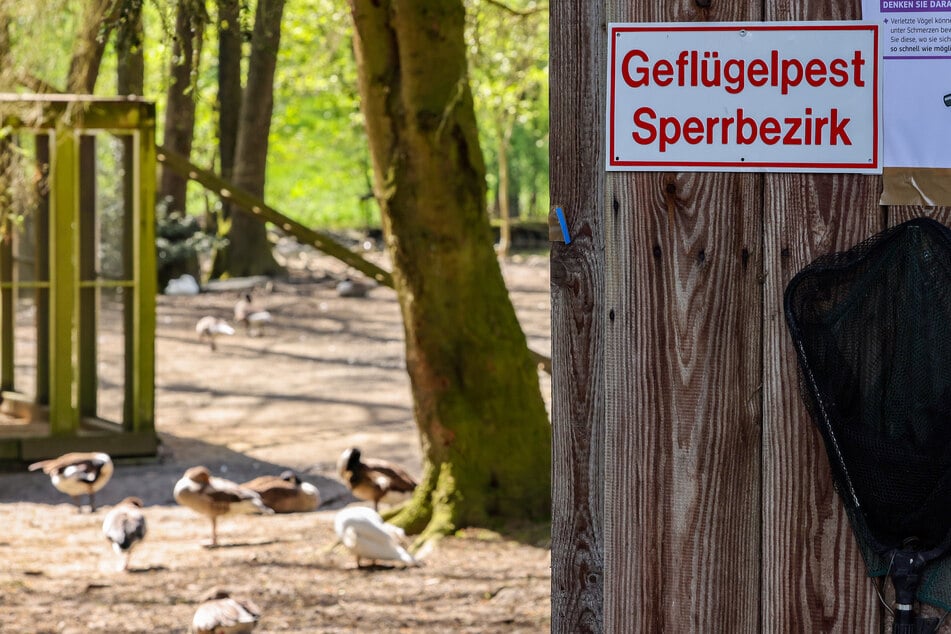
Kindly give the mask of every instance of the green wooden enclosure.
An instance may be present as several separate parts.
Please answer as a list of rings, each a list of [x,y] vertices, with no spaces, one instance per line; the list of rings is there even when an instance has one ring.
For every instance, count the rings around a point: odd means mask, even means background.
[[[879,205],[883,179],[876,175],[784,173],[605,172],[605,114],[608,22],[752,22],[860,19],[861,3],[856,0],[745,1],[731,0],[615,0],[588,2],[555,0],[550,4],[551,200],[563,213],[572,242],[553,241],[551,257],[553,473],[552,578],[552,631],[562,633],[877,633],[889,630],[889,614],[880,603],[833,485],[825,449],[799,395],[795,353],[783,319],[782,295],[791,277],[819,255],[844,250],[885,228],[924,214],[951,223],[951,209]],[[951,633],[951,618],[939,630]]]
[[[154,429],[154,349],[156,278],[154,212],[156,166],[154,105],[136,98],[107,99],[68,95],[0,95],[0,210],[4,228],[0,249],[0,424],[0,462],[22,462],[53,456],[64,452],[99,450],[118,457],[154,455],[158,443]]]

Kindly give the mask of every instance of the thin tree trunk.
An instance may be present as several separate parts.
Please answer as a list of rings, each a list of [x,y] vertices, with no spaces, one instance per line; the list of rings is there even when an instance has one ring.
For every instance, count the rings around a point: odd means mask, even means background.
[[[119,17],[116,32],[117,70],[117,90],[120,95],[142,95],[144,91],[144,36],[141,17],[142,0],[127,0],[123,4]]]
[[[197,70],[207,17],[203,0],[180,0],[177,12],[169,84],[166,103],[163,145],[168,148],[190,158],[194,132],[196,103],[193,78]],[[186,206],[187,180],[168,169],[163,169],[159,187],[160,197],[168,202],[166,210],[185,212]]]
[[[394,262],[394,278],[404,322],[407,364],[425,461],[423,479],[412,500],[392,520],[424,539],[462,527],[513,518],[547,518],[550,514],[550,427],[539,389],[537,373],[511,303],[494,253],[491,229],[485,211],[485,173],[467,75],[463,6],[461,0],[439,0],[423,3],[410,0],[351,0],[360,88],[375,176],[374,188],[381,208],[388,250]]]
[[[280,32],[284,0],[260,0],[256,12],[247,80],[241,107],[233,177],[235,185],[263,198],[265,181],[269,131],[273,106],[273,85],[280,40]],[[232,276],[280,274],[283,270],[273,257],[271,244],[267,237],[265,225],[245,211],[233,209],[227,247],[217,253],[213,274],[227,273]]]
[[[217,108],[219,116],[219,139],[220,173],[225,180],[232,178],[242,96],[241,83],[241,48],[240,9],[239,0],[218,0],[218,85]]]
[[[94,90],[107,40],[115,24],[123,3],[113,0],[89,0],[85,5],[81,26],[76,38],[67,78],[67,92],[79,94],[92,94]]]
[[[512,121],[508,120],[502,123],[498,150],[499,154],[498,158],[499,182],[498,190],[500,223],[500,239],[498,252],[501,257],[508,257],[511,247],[511,213],[509,201],[509,179],[508,156],[513,125]]]

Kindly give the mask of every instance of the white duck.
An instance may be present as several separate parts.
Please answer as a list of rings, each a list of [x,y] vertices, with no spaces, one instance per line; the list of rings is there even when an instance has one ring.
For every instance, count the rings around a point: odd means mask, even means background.
[[[100,452],[72,452],[53,459],[40,461],[29,465],[28,469],[32,471],[41,470],[49,476],[54,487],[60,491],[72,497],[77,507],[81,511],[80,499],[83,494],[88,496],[91,512],[95,512],[94,494],[103,488],[110,479],[114,469],[112,461],[108,454]]]
[[[265,326],[273,321],[272,314],[265,310],[259,310],[253,302],[252,296],[248,293],[243,296],[234,306],[234,319],[236,323],[244,325],[249,336],[258,336],[263,335]]]
[[[418,561],[400,544],[398,540],[405,538],[405,534],[401,528],[385,522],[375,510],[362,506],[352,506],[343,509],[335,515],[334,524],[335,531],[340,541],[355,555],[358,569],[361,565],[361,559],[380,560],[397,560],[409,565],[418,565]]]
[[[196,634],[246,634],[252,632],[260,618],[261,612],[260,608],[250,600],[232,598],[227,590],[219,589],[212,589],[202,600],[194,615],[192,622],[192,631]]]
[[[147,531],[146,521],[142,512],[143,502],[139,497],[127,497],[109,511],[103,522],[102,529],[105,536],[111,543],[116,553],[122,557],[122,564],[120,570],[128,570],[130,556],[133,548],[144,539]]]
[[[216,525],[218,516],[236,514],[261,513],[272,514],[272,510],[264,505],[258,493],[225,479],[212,476],[209,470],[203,466],[196,466],[187,470],[183,476],[176,484],[174,490],[174,498],[181,505],[209,518],[212,524],[212,535],[211,546],[217,546],[217,536]]]
[[[224,320],[214,316],[209,315],[201,318],[196,324],[195,329],[200,341],[208,340],[212,351],[216,351],[216,337],[220,335],[230,336],[235,334],[235,329]]]

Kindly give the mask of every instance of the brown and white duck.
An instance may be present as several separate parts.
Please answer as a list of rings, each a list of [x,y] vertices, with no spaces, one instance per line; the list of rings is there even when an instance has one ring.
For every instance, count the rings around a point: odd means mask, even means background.
[[[246,331],[249,336],[260,336],[264,334],[265,326],[274,320],[270,312],[260,309],[254,302],[252,296],[248,293],[238,300],[234,307],[234,320],[236,324],[241,324],[245,327]]]
[[[129,562],[132,549],[144,539],[147,529],[145,517],[142,511],[143,502],[140,498],[132,496],[124,499],[110,510],[103,521],[102,530],[105,536],[111,543],[116,553],[122,557],[121,570],[128,570]]]
[[[289,513],[314,511],[319,507],[321,499],[317,488],[313,485],[303,481],[292,471],[286,470],[279,476],[267,475],[256,478],[240,485],[259,494],[264,504],[277,513]]]
[[[388,503],[412,493],[418,482],[400,466],[382,459],[363,458],[359,448],[353,447],[343,451],[338,459],[337,466],[340,477],[356,497],[372,502],[374,510],[378,510],[378,505],[381,500]]]
[[[197,634],[246,634],[252,632],[260,618],[261,612],[260,608],[250,600],[231,597],[230,592],[226,590],[215,588],[207,593],[203,598],[194,615],[192,622],[192,633]]]
[[[176,484],[174,490],[174,498],[179,504],[207,517],[211,520],[212,528],[211,546],[217,546],[217,518],[224,515],[258,513],[274,513],[271,509],[264,505],[259,494],[226,479],[213,476],[205,466],[195,466],[187,470],[183,476]]]
[[[114,467],[110,455],[100,452],[71,452],[57,458],[36,462],[28,466],[29,471],[41,470],[49,476],[54,487],[72,498],[77,507],[81,511],[81,496],[87,495],[91,512],[95,511],[94,495],[105,486],[113,474]]]

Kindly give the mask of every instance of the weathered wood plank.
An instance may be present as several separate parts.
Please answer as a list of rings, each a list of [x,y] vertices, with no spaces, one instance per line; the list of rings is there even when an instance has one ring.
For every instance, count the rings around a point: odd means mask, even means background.
[[[612,174],[608,179],[607,253],[608,313],[606,336],[605,630],[621,632],[662,631],[759,632],[760,431],[761,241],[759,176],[732,174]],[[635,22],[760,20],[760,5],[739,2],[705,3],[609,2],[608,21]]]
[[[612,200],[607,226],[608,318],[606,333],[605,617],[608,631],[672,631],[759,632],[760,349],[761,323],[759,176],[728,174],[659,174],[610,177]]]
[[[764,632],[814,631],[831,632],[878,632],[880,620],[879,604],[841,503],[832,485],[828,460],[819,435],[800,398],[795,355],[783,316],[783,291],[793,276],[819,255],[848,248],[883,228],[878,202],[877,178],[852,175],[769,175],[765,192],[765,280],[763,486],[763,598]]]
[[[603,384],[604,246],[603,228],[604,196],[604,11],[603,3],[556,0],[550,3],[551,201],[562,208],[572,243],[553,243],[551,255],[552,332],[553,515],[552,522],[552,633],[603,632],[603,468],[604,399]]]

